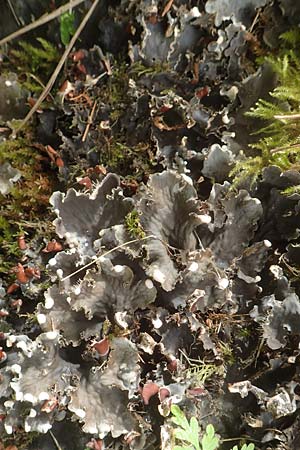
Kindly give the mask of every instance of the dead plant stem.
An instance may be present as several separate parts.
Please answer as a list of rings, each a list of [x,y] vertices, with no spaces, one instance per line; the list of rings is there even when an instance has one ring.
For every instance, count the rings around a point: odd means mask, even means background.
[[[298,113],[296,114],[279,115],[274,115],[274,118],[280,120],[293,120],[300,119],[300,114]]]
[[[88,118],[86,127],[82,138],[82,142],[86,142],[85,141],[89,132],[90,126],[92,125],[93,121],[94,114],[96,109],[97,101],[94,102],[94,103],[91,111]]]
[[[72,0],[50,13],[45,14],[35,21],[12,33],[4,38],[0,40],[0,46],[5,44],[10,41],[38,27],[43,25],[56,18],[60,16],[65,12],[72,8],[77,6],[86,0]]]
[[[53,440],[55,445],[57,448],[57,450],[62,450],[62,447],[60,445],[58,441],[51,430],[49,430],[49,433]]]
[[[99,0],[94,0],[92,7],[88,11],[81,22],[75,33],[71,39],[53,73],[43,91],[38,99],[35,104],[28,113],[20,125],[16,130],[15,133],[18,133],[21,129],[30,119],[38,109],[51,90],[65,62],[76,41],[83,30],[86,24],[92,15],[95,9],[99,2]]]
[[[156,236],[152,235],[145,236],[147,237],[131,240],[119,245],[107,251],[89,263],[82,267],[76,271],[61,279],[62,282],[81,272],[81,271],[86,269],[94,264],[102,258],[115,251],[128,245],[142,241],[151,238],[156,238],[154,237]]]
[[[300,147],[300,143],[296,143],[298,144],[293,144],[285,146],[277,147],[271,150],[270,153],[273,154],[277,153],[291,149],[295,148],[299,148]]]

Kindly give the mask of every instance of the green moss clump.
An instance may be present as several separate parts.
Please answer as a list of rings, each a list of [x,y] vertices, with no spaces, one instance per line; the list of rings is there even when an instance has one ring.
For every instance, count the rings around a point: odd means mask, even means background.
[[[22,429],[18,429],[12,436],[2,436],[1,441],[1,443],[6,447],[4,448],[11,446],[18,449],[19,450],[26,450],[34,440],[40,436],[41,435],[37,432],[26,432]],[[24,411],[24,416],[25,418],[27,414],[28,416],[29,411]]]
[[[250,111],[246,113],[247,116],[264,121],[266,125],[254,134],[261,134],[259,141],[250,146],[258,152],[257,156],[246,158],[238,162],[231,172],[233,179],[233,188],[248,179],[252,185],[261,174],[264,168],[271,165],[275,165],[284,170],[292,169],[299,170],[300,166],[300,130],[299,126],[300,116],[300,80],[299,76],[300,66],[300,54],[299,50],[300,40],[300,35],[299,28],[288,32],[282,35],[283,44],[278,57],[273,56],[263,59],[271,65],[278,78],[278,86],[269,94],[273,97],[274,101],[268,101],[260,99]]]
[[[107,145],[106,150],[101,152],[99,156],[99,162],[107,167],[112,171],[116,172],[120,175],[126,177],[130,173],[132,174],[132,178],[137,179],[141,181],[144,173],[148,174],[152,172],[154,164],[149,147],[149,144],[145,143],[140,143],[132,147],[126,144],[126,142],[121,142],[113,137]]]
[[[137,238],[141,239],[145,237],[147,235],[146,234],[141,225],[139,216],[138,211],[134,210],[132,211],[126,215],[125,220],[125,225],[128,231],[133,238]]]
[[[56,65],[59,59],[59,53],[56,47],[48,41],[42,38],[36,38],[37,45],[33,45],[25,41],[21,41],[18,43],[19,49],[14,48],[9,51],[9,64],[17,68],[20,80],[22,82],[22,86],[32,92],[37,94],[41,92],[44,84],[46,84]]]
[[[36,149],[30,146],[27,140],[23,138],[13,140],[8,140],[0,143],[0,163],[9,162],[11,166],[19,170],[22,176],[19,181],[14,184],[9,194],[5,195],[0,194],[0,273],[7,275],[9,269],[17,263],[22,255],[18,245],[18,237],[25,232],[38,227],[37,218],[48,216],[49,197],[53,190],[53,181],[43,166],[43,158]],[[48,228],[52,227],[50,220]]]
[[[0,196],[2,215],[7,216],[11,220],[19,221],[21,219],[32,220],[37,212],[45,211],[48,206],[48,201],[52,191],[52,181],[46,173],[42,163],[44,158],[39,154],[38,150],[31,147],[27,140],[23,138],[13,140],[8,140],[0,143],[0,163],[9,162],[12,166],[20,171],[22,175],[21,179],[15,184],[7,196]]]

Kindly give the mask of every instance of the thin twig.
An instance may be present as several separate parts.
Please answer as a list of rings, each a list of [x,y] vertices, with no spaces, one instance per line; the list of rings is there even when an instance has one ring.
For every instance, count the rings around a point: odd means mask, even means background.
[[[7,0],[8,5],[11,11],[16,23],[18,26],[22,26],[22,24],[17,15],[13,6],[11,2],[11,0]]]
[[[300,143],[296,144],[293,144],[280,147],[277,147],[271,150],[270,151],[271,154],[279,153],[279,152],[295,148],[300,148]]]
[[[100,0],[95,0],[92,6],[84,17],[82,21],[76,31],[65,50],[58,64],[43,91],[38,99],[35,104],[28,113],[15,132],[18,133],[20,130],[27,122],[39,108],[45,98],[46,98],[54,84],[67,58],[75,43],[94,11]]]
[[[171,8],[174,1],[175,0],[168,0],[165,6],[161,15],[161,17],[163,17],[168,13]]]
[[[58,17],[70,9],[77,6],[86,0],[72,0],[58,8],[52,12],[44,15],[35,21],[12,33],[4,38],[0,40],[0,46],[26,33]]]
[[[45,89],[45,86],[43,82],[42,84],[42,82],[38,77],[31,73],[28,73],[29,78],[30,77],[34,80],[44,89]],[[54,98],[52,94],[50,92],[49,95],[54,102]]]
[[[300,119],[300,114],[298,113],[299,114],[279,115],[274,115],[274,118],[277,119],[281,120],[285,120],[288,119],[286,120]]]
[[[91,125],[93,122],[93,118],[95,111],[97,103],[96,100],[93,105],[92,109],[88,117],[87,124],[82,138],[82,142],[85,142],[86,139]]]
[[[58,450],[63,450],[59,443],[58,442],[56,438],[51,430],[49,430],[49,433],[53,440],[55,445],[56,446]]]
[[[257,12],[249,29],[249,33],[252,33],[253,30],[255,25],[256,25],[258,19],[261,12],[261,8],[260,7],[257,11]]]
[[[140,238],[129,241],[128,241],[113,248],[107,251],[89,263],[74,272],[63,278],[59,281],[64,281],[68,279],[82,271],[91,266],[96,262],[101,260],[101,258],[106,256],[114,251],[124,247],[131,244],[152,238],[156,238],[157,237],[153,235],[149,235],[143,238]]]

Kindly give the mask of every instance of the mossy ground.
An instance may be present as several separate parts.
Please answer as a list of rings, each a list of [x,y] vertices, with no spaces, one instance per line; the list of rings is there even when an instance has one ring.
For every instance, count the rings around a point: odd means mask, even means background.
[[[29,137],[12,140],[7,140],[0,143],[0,163],[9,162],[13,168],[18,169],[21,173],[21,177],[19,181],[15,183],[10,192],[5,196],[0,194],[0,275],[7,275],[8,269],[15,265],[22,255],[18,245],[18,236],[24,234],[29,238],[37,229],[42,228],[41,217],[43,217],[47,223],[47,216],[50,216],[49,207],[49,197],[52,192],[55,179],[51,171],[47,158],[40,154],[40,152],[30,144]],[[49,222],[49,229],[53,226]]]

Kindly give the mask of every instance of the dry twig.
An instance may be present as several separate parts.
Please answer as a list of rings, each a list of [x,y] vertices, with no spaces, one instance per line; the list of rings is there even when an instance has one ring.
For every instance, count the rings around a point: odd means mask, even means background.
[[[84,2],[84,0],[72,0],[58,8],[52,12],[44,15],[35,21],[29,24],[0,40],[0,46],[34,29],[58,17],[70,9],[79,5],[79,4]]]
[[[72,38],[71,39],[62,56],[58,64],[43,91],[38,99],[35,104],[28,113],[17,129],[16,132],[17,134],[20,130],[28,121],[39,108],[42,103],[49,93],[55,82],[67,58],[75,43],[94,11],[100,0],[95,0],[92,6],[87,12]]]
[[[91,125],[93,122],[93,118],[96,108],[97,102],[95,101],[93,105],[92,109],[88,117],[87,124],[82,138],[82,142],[85,142],[86,139]]]
[[[157,237],[153,235],[149,235],[143,238],[140,238],[129,241],[128,241],[113,248],[107,251],[89,263],[63,278],[59,281],[64,281],[81,272],[81,271],[86,269],[94,264],[102,258],[115,251],[128,245],[142,241],[146,240],[150,238],[155,238]]]

